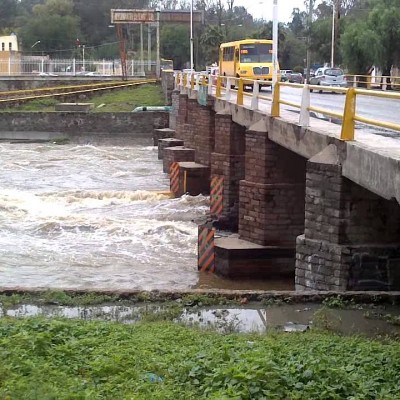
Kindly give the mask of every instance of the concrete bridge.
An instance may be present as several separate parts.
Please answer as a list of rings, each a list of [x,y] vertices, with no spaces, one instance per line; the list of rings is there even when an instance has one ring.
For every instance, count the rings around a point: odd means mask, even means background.
[[[367,289],[400,290],[400,142],[394,138],[378,136],[365,132],[353,141],[340,140],[341,130],[340,126],[316,119],[306,128],[299,126],[296,114],[285,110],[277,117],[209,95],[199,103],[199,90],[183,87],[172,93],[172,109],[169,132],[190,152],[182,152],[182,147],[171,147],[165,152],[168,164],[179,161],[189,177],[196,167],[203,167],[207,172],[202,174],[203,186],[218,183],[223,187],[217,196],[218,188],[211,187],[211,208],[220,202],[222,206],[213,211],[213,227],[228,228],[237,234],[229,237],[215,238],[212,245],[206,243],[205,248],[213,251],[213,269],[218,273],[233,277],[251,276],[258,277],[294,271],[296,290],[358,290]],[[181,159],[190,153],[194,159]]]

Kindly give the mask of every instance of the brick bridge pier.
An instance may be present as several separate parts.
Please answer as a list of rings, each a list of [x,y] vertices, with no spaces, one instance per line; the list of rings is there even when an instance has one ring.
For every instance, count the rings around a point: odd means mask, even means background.
[[[338,136],[321,124],[321,129],[301,129],[289,114],[286,119],[276,118],[208,96],[205,105],[200,105],[196,91],[173,92],[169,134],[179,141],[177,147],[168,147],[169,163],[177,162],[185,172],[186,185],[191,175],[203,181],[195,187],[201,192],[211,191],[211,213],[213,221],[199,228],[199,247],[202,236],[217,229],[212,243],[203,244],[205,254],[199,254],[199,268],[234,278],[247,277],[271,277],[275,275],[291,275],[295,281],[296,290],[400,290],[400,206],[397,200],[386,194],[378,195],[373,182],[367,183],[374,192],[348,178],[350,168],[357,168],[368,159],[372,168],[378,161],[368,151],[364,154],[354,145],[339,140]],[[182,149],[192,149],[191,158],[182,160]],[[218,229],[233,232],[218,237]],[[210,265],[200,265],[206,259],[211,260]],[[201,166],[203,173],[197,174]],[[191,189],[184,187],[189,194]]]

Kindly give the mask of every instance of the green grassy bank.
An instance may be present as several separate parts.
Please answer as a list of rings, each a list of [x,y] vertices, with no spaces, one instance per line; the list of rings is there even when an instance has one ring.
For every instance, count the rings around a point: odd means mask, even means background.
[[[161,86],[157,84],[144,84],[128,88],[118,89],[105,93],[93,95],[89,99],[79,100],[79,102],[89,102],[94,104],[93,112],[130,112],[135,108],[139,106],[160,106],[165,105],[165,101]],[[40,111],[45,112],[54,111],[54,106],[60,102],[59,97],[53,98],[44,98],[30,101],[22,104],[17,107],[12,107],[0,109],[1,112],[32,111]]]
[[[221,334],[211,331],[203,331],[168,322],[144,322],[133,325],[95,321],[1,318],[0,323],[0,399],[7,399],[172,399],[274,399],[278,400],[345,399],[400,399],[400,347],[396,341],[375,341],[357,337],[342,337],[324,332],[251,334]]]

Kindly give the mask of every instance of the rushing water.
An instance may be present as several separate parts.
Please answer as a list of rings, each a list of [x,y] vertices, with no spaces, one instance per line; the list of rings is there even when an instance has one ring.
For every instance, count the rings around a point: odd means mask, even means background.
[[[193,287],[251,288],[290,289],[292,283],[280,282],[229,281],[207,274],[199,274],[197,270],[197,225],[193,221],[205,215],[209,209],[209,199],[204,196],[185,196],[173,200],[161,193],[169,190],[169,177],[162,172],[162,162],[157,159],[157,148],[150,146],[150,140],[142,140],[126,147],[41,143],[0,143],[0,287],[46,288],[137,289],[143,290],[158,289],[183,289]]]

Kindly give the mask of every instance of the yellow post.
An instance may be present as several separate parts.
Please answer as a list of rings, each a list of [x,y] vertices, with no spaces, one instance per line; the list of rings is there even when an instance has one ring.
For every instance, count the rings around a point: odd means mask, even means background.
[[[186,87],[187,85],[187,74],[183,74],[183,87]]]
[[[217,79],[216,96],[217,98],[221,97],[222,78],[221,76],[218,76]]]
[[[371,89],[371,75],[368,75],[367,78],[367,85],[366,83],[367,89]]]
[[[187,191],[187,171],[184,171],[184,176],[183,189],[183,193],[186,193]]]
[[[341,133],[341,140],[347,141],[354,140],[355,120],[354,120],[356,109],[356,90],[353,88],[349,88],[347,91],[345,103]]]
[[[272,102],[271,111],[271,116],[274,117],[279,117],[280,115],[280,86],[279,82],[276,82],[274,88],[273,98]]]
[[[237,97],[237,105],[243,105],[244,93],[243,95],[244,89],[243,79],[241,78],[240,77],[239,81]]]
[[[191,77],[191,89],[193,90],[195,85],[195,81],[194,74],[192,74]]]

